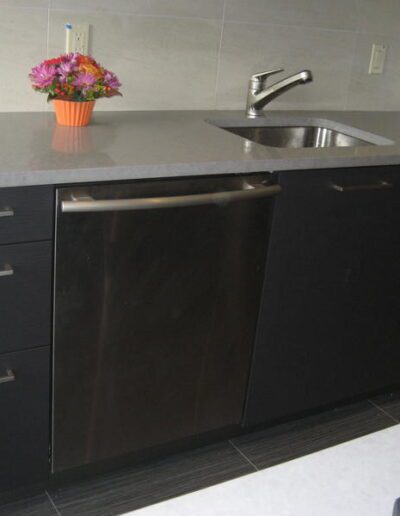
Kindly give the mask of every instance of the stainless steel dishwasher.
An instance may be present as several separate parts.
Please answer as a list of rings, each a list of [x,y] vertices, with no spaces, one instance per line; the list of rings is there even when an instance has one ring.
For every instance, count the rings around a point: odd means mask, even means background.
[[[272,183],[269,174],[247,176],[143,181],[121,184],[60,188],[57,193],[53,379],[53,421],[52,466],[53,472],[158,447],[219,429],[231,429],[241,421],[261,288],[273,199],[281,187]]]

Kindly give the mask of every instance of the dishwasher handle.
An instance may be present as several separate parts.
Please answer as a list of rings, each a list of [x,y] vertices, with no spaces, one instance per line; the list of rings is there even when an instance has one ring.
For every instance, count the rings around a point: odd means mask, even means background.
[[[66,213],[97,212],[139,210],[184,207],[217,203],[224,203],[233,201],[244,200],[273,196],[279,193],[282,189],[280,185],[275,185],[251,184],[244,182],[243,189],[223,192],[214,192],[202,194],[195,194],[165,197],[134,198],[126,199],[117,199],[97,200],[87,195],[71,193],[70,200],[61,200],[61,212]]]

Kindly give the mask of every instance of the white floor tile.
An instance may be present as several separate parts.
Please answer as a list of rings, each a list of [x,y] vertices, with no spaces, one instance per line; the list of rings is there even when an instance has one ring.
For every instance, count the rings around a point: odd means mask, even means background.
[[[130,514],[137,516],[312,516],[391,516],[395,499],[400,496],[400,424],[369,435],[274,467],[136,511]]]

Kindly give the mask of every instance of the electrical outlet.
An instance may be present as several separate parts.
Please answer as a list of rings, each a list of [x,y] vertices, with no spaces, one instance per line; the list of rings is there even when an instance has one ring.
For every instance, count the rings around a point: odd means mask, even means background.
[[[371,55],[368,74],[383,74],[386,55],[387,47],[381,44],[373,44],[372,46]]]
[[[89,42],[89,23],[81,23],[74,25],[68,23],[65,24],[66,34],[66,53],[77,52],[85,55],[88,54]]]

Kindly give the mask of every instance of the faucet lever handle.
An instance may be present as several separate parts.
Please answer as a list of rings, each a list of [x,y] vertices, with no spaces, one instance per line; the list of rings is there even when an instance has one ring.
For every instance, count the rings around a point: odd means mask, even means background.
[[[285,70],[282,68],[277,68],[279,69],[275,69],[258,73],[251,76],[250,81],[252,83],[255,85],[260,85],[264,83],[266,83],[265,82],[269,76],[279,73],[283,72]]]

